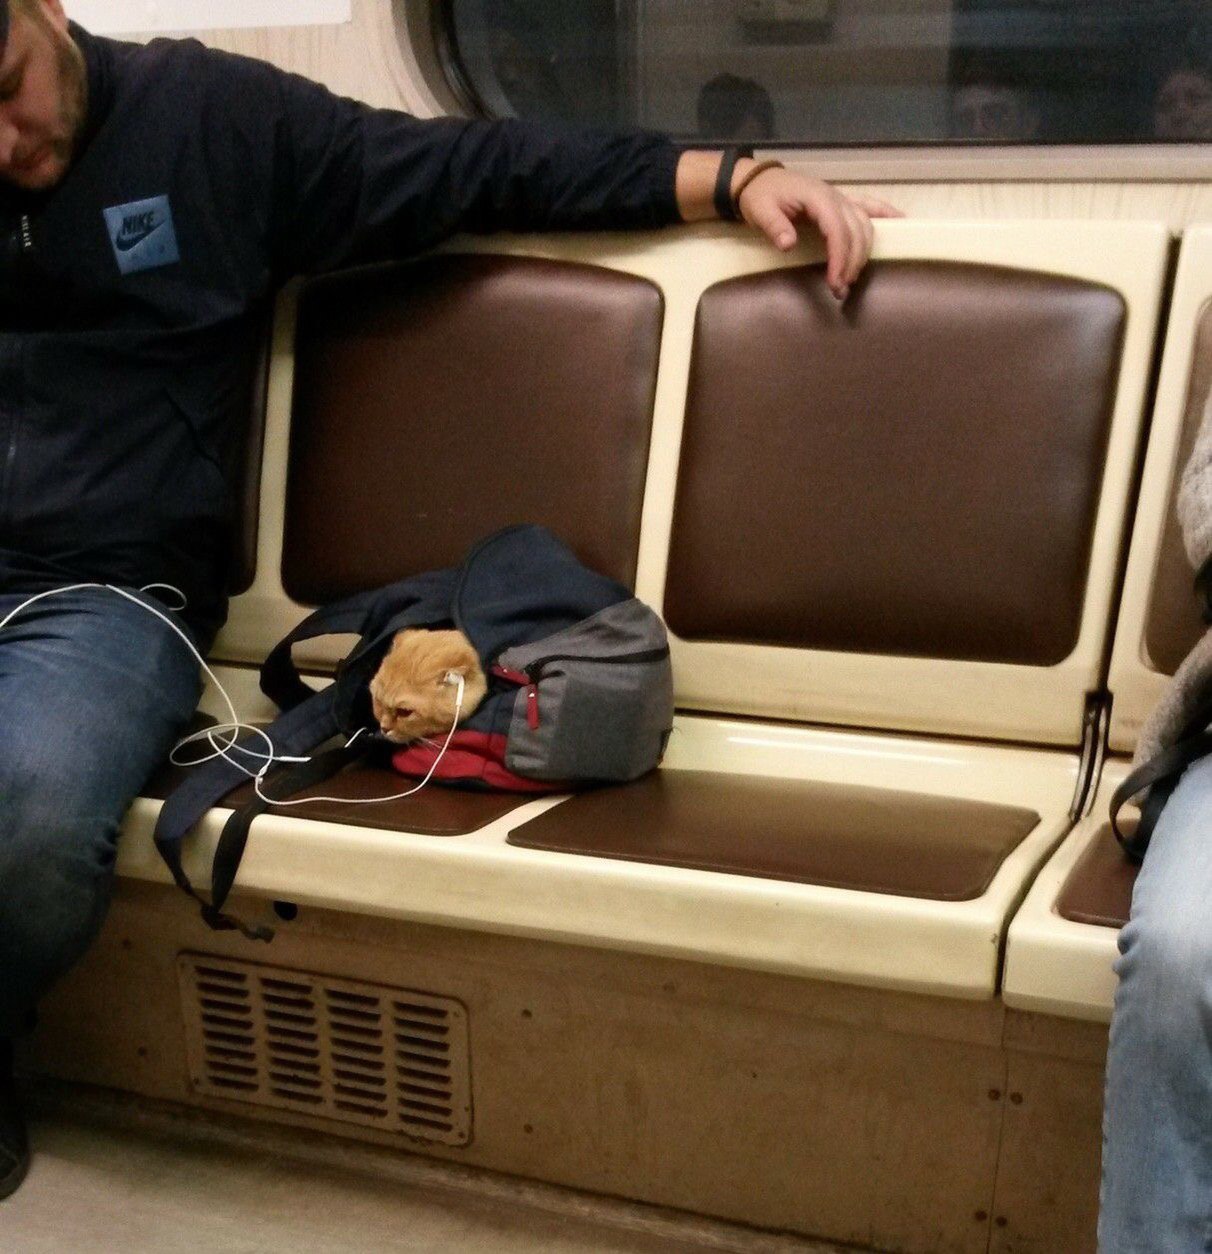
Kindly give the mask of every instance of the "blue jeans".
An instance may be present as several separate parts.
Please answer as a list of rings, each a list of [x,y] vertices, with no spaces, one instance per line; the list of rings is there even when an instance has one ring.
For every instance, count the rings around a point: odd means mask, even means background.
[[[196,706],[200,688],[197,663],[181,640],[166,625],[109,590],[89,589],[54,596],[35,603],[0,631],[0,1037],[17,1035],[31,1027],[38,997],[81,956],[100,928],[110,896],[119,823],[132,800],[166,755]],[[0,620],[25,599],[24,594],[0,594]],[[160,602],[144,598],[163,612]]]
[[[1190,1254],[1212,1250],[1212,757],[1189,767],[1161,815],[1134,890],[1130,920],[1121,932],[1116,970],[1120,981],[1111,1025],[1104,1120],[1103,1175],[1099,1228],[1100,1254]]]

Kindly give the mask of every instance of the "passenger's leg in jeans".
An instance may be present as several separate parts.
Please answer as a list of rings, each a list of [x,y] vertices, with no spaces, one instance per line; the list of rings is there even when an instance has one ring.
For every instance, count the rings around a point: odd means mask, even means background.
[[[1099,1228],[1100,1254],[1184,1254],[1212,1250],[1212,757],[1189,767],[1162,813],[1135,886],[1130,920],[1120,934],[1119,983],[1111,1028],[1104,1121],[1103,1178]]]
[[[80,957],[97,933],[109,902],[119,824],[131,801],[166,754],[195,708],[199,693],[198,665],[183,642],[164,623],[110,591],[95,589],[62,594],[36,603],[0,631],[0,1038],[23,1034],[31,1025],[37,998]],[[0,620],[25,597],[0,595]]]

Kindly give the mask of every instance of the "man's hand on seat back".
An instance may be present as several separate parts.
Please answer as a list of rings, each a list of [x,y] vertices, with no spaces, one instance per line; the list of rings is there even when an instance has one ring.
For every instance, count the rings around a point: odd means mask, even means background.
[[[812,179],[789,170],[773,168],[759,173],[743,190],[738,206],[745,221],[765,234],[782,252],[791,249],[797,241],[797,223],[803,220],[813,224],[824,238],[827,258],[827,281],[836,298],[844,299],[868,259],[873,241],[872,218],[903,216],[899,210],[881,199],[865,195],[847,195],[824,181]]]
[[[829,184],[780,167],[763,170],[744,187],[738,206],[744,221],[764,234],[780,250],[787,251],[797,243],[799,223],[810,222],[823,236],[827,257],[826,279],[837,299],[844,299],[870,255],[873,238],[872,218],[903,216],[897,208],[873,196],[845,194]],[[686,222],[714,218],[713,191],[721,154],[694,150],[681,155],[677,171],[677,197],[680,214]],[[755,163],[748,158],[737,161],[731,186],[740,186]]]

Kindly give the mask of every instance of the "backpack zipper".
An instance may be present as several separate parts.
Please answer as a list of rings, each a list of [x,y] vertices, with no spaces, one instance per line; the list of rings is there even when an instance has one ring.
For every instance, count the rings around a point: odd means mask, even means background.
[[[536,682],[524,671],[517,670],[497,664],[490,668],[493,675],[521,687],[526,687],[527,711],[527,722],[531,730],[537,730],[540,725]]]
[[[662,660],[670,655],[668,644],[661,647],[627,654],[608,656],[588,656],[577,654],[551,654],[532,660],[522,671],[497,664],[490,668],[493,675],[526,689],[527,709],[527,722],[530,730],[538,730],[540,726],[538,699],[538,672],[549,663],[563,660],[606,664],[613,663],[639,663]]]

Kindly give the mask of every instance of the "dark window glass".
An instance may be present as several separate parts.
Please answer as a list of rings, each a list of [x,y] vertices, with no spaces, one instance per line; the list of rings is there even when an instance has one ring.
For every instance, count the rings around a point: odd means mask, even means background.
[[[653,127],[688,141],[738,139],[819,145],[955,143],[1104,143],[1212,140],[1212,0],[654,0],[436,0],[453,71],[480,110],[490,116],[518,115],[592,125]]]

